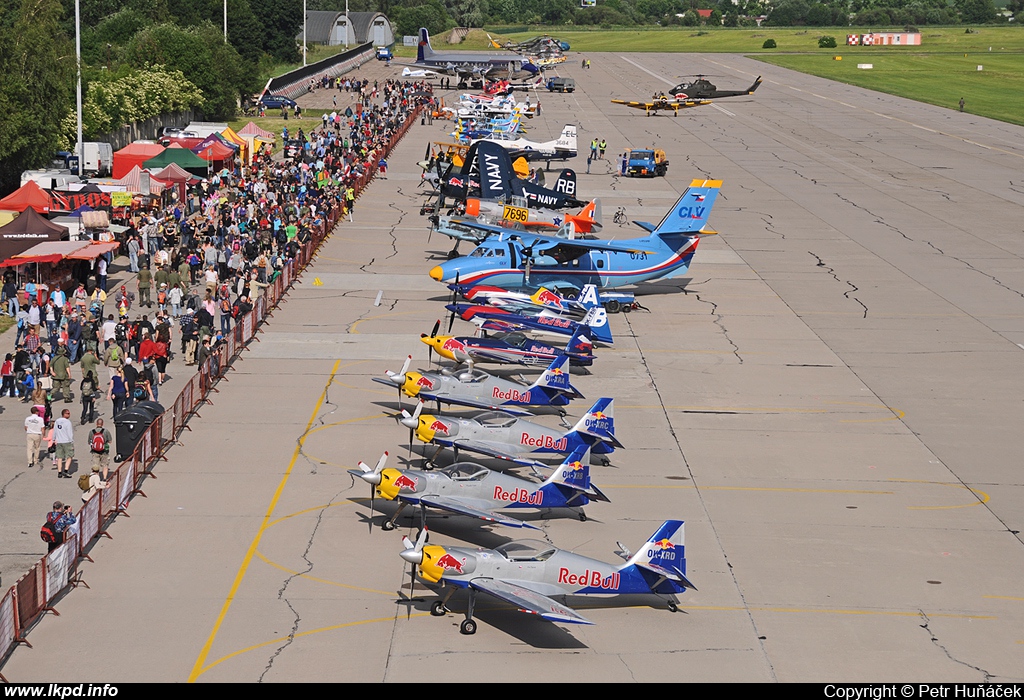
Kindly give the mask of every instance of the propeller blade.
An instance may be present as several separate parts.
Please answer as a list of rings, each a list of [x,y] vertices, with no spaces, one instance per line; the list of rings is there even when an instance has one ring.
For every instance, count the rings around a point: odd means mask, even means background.
[[[436,337],[436,336],[441,324],[441,320],[439,318],[435,323],[435,324],[429,337],[433,338]]]
[[[369,532],[372,533],[374,512],[374,508],[375,486],[371,484],[370,487],[371,491],[370,500],[370,517],[368,522],[369,528]]]

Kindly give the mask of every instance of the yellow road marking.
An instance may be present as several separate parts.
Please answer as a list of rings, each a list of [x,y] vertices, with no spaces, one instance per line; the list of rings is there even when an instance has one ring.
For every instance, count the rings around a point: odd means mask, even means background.
[[[188,678],[188,682],[193,682],[207,670],[204,665],[220,627],[224,620],[256,551],[262,536],[300,454],[305,438],[305,433],[298,440],[290,462],[274,494],[265,514],[261,525],[247,551],[209,636],[200,653]],[[340,359],[335,362],[328,380],[316,403],[306,427],[306,431],[310,430],[327,395],[328,390],[341,364]]]
[[[916,483],[929,484],[952,487],[969,491],[979,499],[975,502],[957,505],[939,506],[908,506],[908,509],[917,510],[927,510],[950,509],[969,507],[980,505],[988,502],[991,498],[987,493],[973,489],[961,483],[932,481],[926,480],[912,480],[890,479],[888,481],[899,483]]]

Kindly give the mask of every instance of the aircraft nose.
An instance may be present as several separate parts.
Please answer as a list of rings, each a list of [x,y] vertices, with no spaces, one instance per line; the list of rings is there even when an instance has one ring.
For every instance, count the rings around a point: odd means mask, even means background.
[[[429,276],[433,279],[440,282],[443,278],[443,269],[439,266],[434,266],[429,272]]]
[[[410,417],[406,418],[402,418],[400,421],[403,426],[410,429],[414,429],[418,426],[419,422],[418,418],[414,417]]]
[[[423,558],[422,551],[415,549],[408,549],[399,553],[402,559],[411,564],[420,564]]]

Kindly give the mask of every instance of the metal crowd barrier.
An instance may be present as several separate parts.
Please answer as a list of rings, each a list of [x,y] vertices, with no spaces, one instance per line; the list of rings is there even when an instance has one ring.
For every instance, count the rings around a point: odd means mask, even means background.
[[[61,546],[44,556],[9,589],[0,597],[0,668],[19,643],[32,647],[25,636],[46,611],[59,615],[53,604],[56,598],[78,585],[87,585],[82,579],[77,565],[82,558],[91,561],[88,552],[94,540],[102,536],[111,537],[107,529],[118,515],[127,515],[128,506],[136,495],[146,496],[141,487],[146,478],[158,478],[153,470],[186,429],[191,430],[188,423],[204,403],[211,403],[209,395],[234,361],[260,331],[260,326],[286,295],[344,213],[342,205],[337,205],[311,231],[310,239],[301,246],[297,254],[254,302],[252,311],[236,321],[232,330],[189,380],[169,407],[144,432],[134,452],[109,473],[109,489],[99,490],[78,512],[76,525],[69,529]],[[383,155],[389,154],[418,116],[423,107],[417,107],[385,147]],[[376,174],[377,166],[375,162],[352,186],[358,195]],[[7,682],[1,672],[0,681]]]

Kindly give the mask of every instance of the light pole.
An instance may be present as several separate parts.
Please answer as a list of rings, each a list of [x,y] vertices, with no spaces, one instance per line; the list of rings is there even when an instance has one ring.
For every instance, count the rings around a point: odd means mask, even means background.
[[[83,174],[84,162],[83,134],[83,111],[81,57],[80,34],[80,0],[75,0],[76,54],[77,83],[76,94],[77,118],[77,139],[76,152],[78,156],[78,174],[80,178]]]
[[[303,44],[302,48],[303,62],[303,66],[307,66],[307,19],[306,0],[303,0]]]
[[[228,10],[227,5],[227,0],[224,0],[223,9],[223,22],[224,42],[227,43],[228,41],[227,30],[227,14]]]
[[[349,46],[349,34],[351,30],[349,15],[349,7],[348,0],[346,0],[345,7],[346,28],[345,35],[345,44],[346,50]]]

